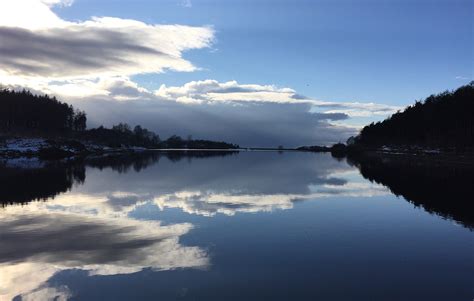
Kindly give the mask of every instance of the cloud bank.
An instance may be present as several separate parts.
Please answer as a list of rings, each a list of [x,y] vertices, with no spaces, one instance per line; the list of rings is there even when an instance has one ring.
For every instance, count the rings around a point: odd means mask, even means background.
[[[288,88],[280,88],[270,85],[241,84],[235,81],[221,82],[214,80],[193,81],[180,86],[162,86],[154,91],[148,91],[127,78],[114,78],[94,83],[80,83],[80,90],[89,95],[87,99],[71,94],[68,99],[89,113],[90,120],[94,126],[102,124],[109,125],[125,120],[133,124],[139,123],[156,131],[164,138],[174,134],[220,140],[225,140],[245,146],[297,146],[307,144],[330,144],[342,141],[357,133],[358,127],[340,124],[355,118],[370,116],[385,116],[398,108],[370,103],[343,103],[320,101],[305,97]],[[49,87],[59,93],[61,87]]]
[[[0,84],[14,88],[28,88],[39,93],[48,93],[85,110],[91,126],[108,125],[124,121],[132,124],[142,124],[165,137],[175,134],[198,138],[229,141],[244,146],[295,146],[313,144],[330,144],[342,141],[355,134],[367,118],[382,118],[400,108],[372,103],[320,101],[302,95],[290,88],[271,85],[244,84],[233,81],[222,82],[211,79],[189,82],[179,86],[169,86],[163,85],[155,90],[146,89],[132,79],[136,74],[154,74],[168,71],[191,72],[200,69],[184,57],[186,51],[208,48],[215,42],[215,32],[211,26],[200,26],[148,24],[136,20],[105,17],[94,17],[85,21],[65,21],[52,11],[53,6],[69,6],[74,3],[69,0],[5,0],[0,2]]]

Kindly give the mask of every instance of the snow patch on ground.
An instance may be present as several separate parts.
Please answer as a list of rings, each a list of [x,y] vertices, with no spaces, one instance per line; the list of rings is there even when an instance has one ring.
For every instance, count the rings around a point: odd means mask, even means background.
[[[13,151],[23,153],[34,152],[38,152],[41,148],[49,146],[45,139],[37,138],[15,138],[6,140],[4,144],[0,147],[0,151]]]

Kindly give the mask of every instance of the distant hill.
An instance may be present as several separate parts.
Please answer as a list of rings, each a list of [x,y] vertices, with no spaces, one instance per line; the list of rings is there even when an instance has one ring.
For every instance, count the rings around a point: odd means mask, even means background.
[[[474,147],[474,81],[469,84],[461,87],[456,90],[451,92],[447,91],[440,94],[430,96],[423,101],[418,101],[413,105],[408,107],[402,112],[397,112],[382,122],[372,123],[364,127],[358,136],[348,141],[348,144],[354,144],[367,147],[396,146],[413,146],[447,148],[453,147],[457,148]]]

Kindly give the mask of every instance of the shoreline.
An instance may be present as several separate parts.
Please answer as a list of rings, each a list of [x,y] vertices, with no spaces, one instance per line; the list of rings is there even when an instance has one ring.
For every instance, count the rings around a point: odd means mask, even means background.
[[[407,147],[389,147],[385,146],[377,148],[355,148],[350,146],[346,146],[342,148],[314,146],[308,147],[289,148],[253,147],[229,148],[150,148],[131,146],[112,147],[90,142],[71,139],[21,138],[10,138],[3,141],[0,145],[0,159],[4,160],[24,158],[37,158],[43,160],[59,160],[71,158],[93,156],[99,156],[113,154],[134,154],[142,152],[244,152],[253,151],[266,152],[298,152],[331,153],[332,157],[339,158],[403,157],[418,158],[422,160],[440,161],[458,164],[474,164],[474,151],[470,150],[464,151],[457,150],[453,148],[449,149],[440,149],[415,146]]]
[[[213,152],[239,152],[245,150],[243,149],[188,149],[156,148],[150,148],[131,146],[110,147],[96,143],[71,139],[55,139],[57,140],[42,138],[11,138],[3,140],[0,146],[0,160],[5,160],[27,158],[37,158],[43,160],[60,160],[80,157],[97,156],[113,154],[134,154],[142,152],[149,152],[153,151],[170,152],[174,151],[185,152],[196,152],[200,151]]]

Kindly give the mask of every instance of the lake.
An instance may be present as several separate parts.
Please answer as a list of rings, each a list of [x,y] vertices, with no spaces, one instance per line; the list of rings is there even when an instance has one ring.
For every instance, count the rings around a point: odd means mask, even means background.
[[[140,155],[99,157],[64,163],[19,159],[0,163],[0,300],[313,300],[471,300],[474,296],[474,223],[472,198],[474,174],[472,168],[420,163],[416,160],[390,160],[356,161],[320,153],[253,151],[245,152],[153,152]]]

